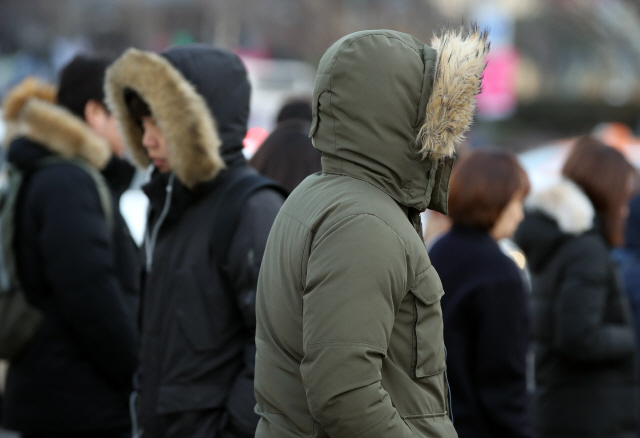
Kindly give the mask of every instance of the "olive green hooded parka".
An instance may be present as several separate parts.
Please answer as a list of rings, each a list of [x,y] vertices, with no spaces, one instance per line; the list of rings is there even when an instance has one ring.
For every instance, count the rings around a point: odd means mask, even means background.
[[[445,212],[452,155],[472,120],[488,47],[486,34],[474,28],[469,31],[448,31],[428,46],[409,35],[388,30],[356,32],[343,38],[330,47],[320,62],[314,93],[314,118],[311,133],[316,148],[322,152],[322,173],[310,176],[290,195],[275,221],[266,248],[258,284],[255,391],[261,418],[256,437],[457,437],[450,418],[440,302],[444,291],[421,238],[419,212],[430,208]]]

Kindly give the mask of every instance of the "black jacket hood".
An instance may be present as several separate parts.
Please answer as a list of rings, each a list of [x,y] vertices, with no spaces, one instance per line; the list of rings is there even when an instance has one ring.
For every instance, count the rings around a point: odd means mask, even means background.
[[[143,133],[139,122],[133,118],[126,103],[125,94],[133,91],[146,103],[159,125],[167,141],[170,164],[178,179],[189,188],[212,179],[227,165],[234,166],[245,162],[242,152],[242,143],[246,132],[249,110],[250,87],[245,69],[240,59],[233,53],[203,45],[188,45],[171,48],[161,55],[129,48],[109,69],[106,75],[106,93],[108,105],[117,118],[126,141],[136,160],[142,166],[149,165],[149,158],[141,142]]]

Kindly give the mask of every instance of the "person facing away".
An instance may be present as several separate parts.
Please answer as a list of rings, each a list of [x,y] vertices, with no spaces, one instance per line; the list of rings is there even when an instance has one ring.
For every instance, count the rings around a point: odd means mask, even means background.
[[[515,241],[526,254],[532,277],[532,318],[536,385],[533,402],[533,426],[538,437],[637,437],[636,347],[632,320],[616,268],[610,254],[611,247],[622,243],[627,203],[631,193],[634,170],[620,152],[590,137],[582,137],[575,142],[562,170],[563,179],[533,194],[527,201],[525,218],[515,234]]]
[[[523,200],[529,189],[529,182],[525,172],[511,153],[501,151],[477,150],[467,154],[454,167],[451,177],[449,204],[449,216],[453,223],[452,228],[437,241],[429,251],[430,258],[440,277],[446,293],[441,300],[448,371],[456,430],[460,438],[509,437],[532,437],[528,416],[528,400],[526,386],[526,361],[529,335],[528,326],[527,298],[522,277],[515,263],[503,253],[498,244],[499,239],[511,238],[523,216]]]
[[[260,173],[277,181],[290,193],[310,174],[321,171],[321,153],[314,148],[308,134],[311,125],[312,113],[310,102],[304,99],[296,99],[288,102],[282,107],[278,115],[276,128],[266,139],[251,159],[250,164]]]
[[[255,293],[258,274],[269,229],[284,199],[272,184],[250,194],[233,224],[236,230],[220,225],[232,212],[230,194],[238,178],[250,175],[262,178],[248,166],[242,152],[242,142],[246,133],[249,108],[250,87],[242,61],[232,53],[203,45],[187,45],[169,49],[160,55],[134,49],[127,50],[107,72],[106,90],[110,107],[117,118],[131,152],[141,165],[154,164],[151,179],[144,189],[150,204],[144,247],[144,274],[140,320],[141,324],[140,381],[137,409],[143,437],[252,437],[258,420],[254,411],[253,379],[254,371]],[[227,247],[221,243],[226,237],[231,239]]]
[[[112,212],[106,211],[95,179],[84,169],[68,159],[82,160],[97,169],[105,170],[112,156],[109,142],[94,132],[87,123],[65,108],[54,104],[55,90],[46,99],[38,82],[27,80],[8,94],[4,104],[4,115],[8,120],[12,137],[7,156],[9,162],[23,171],[25,177],[16,207],[15,251],[18,276],[28,302],[43,312],[43,321],[27,348],[11,362],[6,381],[3,411],[4,427],[22,432],[22,437],[126,437],[131,428],[128,404],[133,374],[137,366],[135,328],[127,292],[123,286],[130,281],[125,270],[116,269],[117,230],[110,225]],[[55,158],[61,161],[44,166],[39,163]],[[79,87],[78,94],[86,91]]]
[[[387,30],[363,31],[348,35],[333,44],[321,59],[314,89],[312,134],[315,147],[322,152],[322,172],[307,177],[288,197],[271,230],[258,283],[255,389],[260,420],[256,434],[257,438],[318,436],[345,437],[456,437],[449,406],[440,300],[444,291],[422,241],[419,213],[427,208],[446,211],[448,181],[455,150],[472,119],[488,47],[487,34],[474,28],[466,32],[447,31],[429,47],[408,34]]]

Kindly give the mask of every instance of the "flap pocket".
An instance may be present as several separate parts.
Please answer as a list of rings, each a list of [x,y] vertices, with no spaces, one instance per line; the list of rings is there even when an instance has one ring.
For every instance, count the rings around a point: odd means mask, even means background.
[[[432,266],[417,277],[414,287],[411,291],[416,298],[414,311],[415,317],[415,349],[414,353],[415,365],[415,378],[432,376],[441,373],[445,370],[445,350],[443,336],[443,324],[440,300],[444,293],[441,282],[435,268]]]

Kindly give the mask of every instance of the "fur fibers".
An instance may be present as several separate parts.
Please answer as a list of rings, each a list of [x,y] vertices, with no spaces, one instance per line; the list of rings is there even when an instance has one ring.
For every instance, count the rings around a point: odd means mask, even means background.
[[[67,110],[55,104],[55,89],[47,85],[34,83],[30,79],[20,84],[8,94],[3,105],[5,118],[10,129],[4,142],[7,146],[13,138],[23,136],[42,145],[55,154],[68,158],[81,158],[97,168],[102,169],[106,166],[112,154],[107,141],[93,132],[84,121],[78,118]]]
[[[527,210],[536,211],[540,211],[554,220],[561,231],[568,234],[579,235],[591,229],[594,225],[595,211],[591,202],[587,196],[575,183],[568,179],[564,178],[554,184],[531,195],[526,202],[526,206]]]
[[[470,29],[446,30],[442,36],[434,36],[431,45],[437,54],[432,92],[426,110],[426,119],[418,135],[418,144],[423,158],[439,158],[445,156],[451,157],[464,138],[464,134],[472,124],[476,106],[475,96],[480,92],[485,63],[485,57],[489,51],[488,30],[480,31],[475,24]]]
[[[139,165],[146,166],[151,162],[142,143],[143,131],[138,122],[131,117],[124,98],[125,90],[130,89],[134,91],[147,103],[167,142],[168,160],[172,170],[180,181],[190,188],[214,178],[225,165],[219,151],[221,144],[215,120],[203,98],[175,67],[163,57],[151,52],[129,49],[107,70],[105,91],[107,103],[117,119],[125,141]]]

